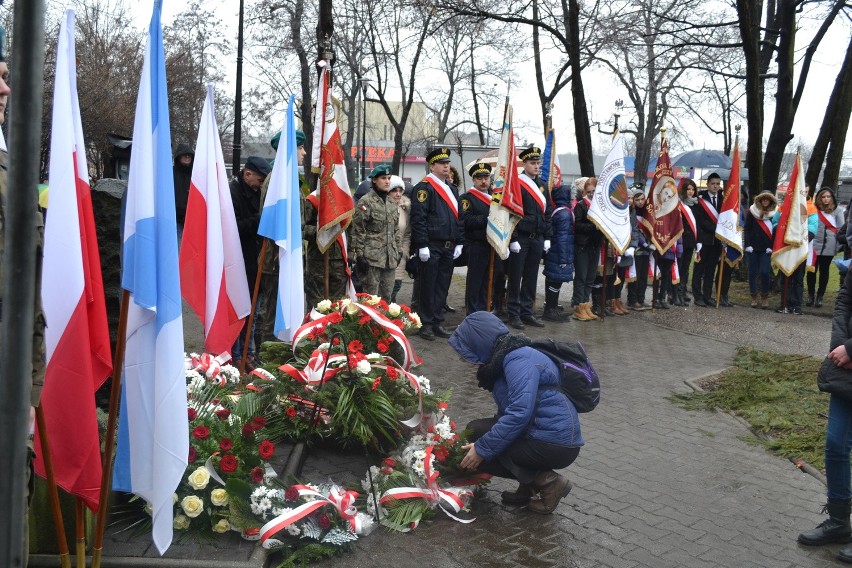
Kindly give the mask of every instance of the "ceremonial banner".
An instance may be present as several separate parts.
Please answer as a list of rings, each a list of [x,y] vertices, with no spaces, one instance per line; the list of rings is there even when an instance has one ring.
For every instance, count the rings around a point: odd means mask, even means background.
[[[743,222],[740,210],[740,161],[738,143],[738,138],[733,152],[731,173],[724,193],[715,233],[716,238],[728,245],[725,259],[730,265],[734,265],[742,256],[743,248]]]
[[[507,104],[506,117],[504,121],[494,180],[494,188],[486,230],[487,239],[500,258],[505,260],[509,255],[508,247],[515,227],[523,216],[523,206],[520,182],[518,176],[512,119],[512,107]]]
[[[651,188],[648,197],[648,205],[644,211],[644,215],[637,220],[643,224],[647,235],[656,248],[658,253],[662,255],[671,247],[676,245],[683,232],[683,220],[678,206],[679,200],[676,183],[673,177],[669,150],[668,139],[662,138],[661,149],[655,170]]]
[[[806,258],[808,253],[807,208],[807,189],[804,183],[804,175],[800,152],[797,156],[786,193],[784,201],[781,206],[779,221],[775,231],[773,246],[772,263],[787,276],[791,275]]]
[[[313,171],[319,174],[320,205],[318,210],[317,245],[321,252],[325,252],[349,225],[354,211],[354,202],[350,191],[345,167],[344,154],[338,124],[338,105],[331,92],[328,60],[318,62],[321,69],[315,114],[315,126],[313,139],[312,166]]]
[[[97,238],[94,220],[77,90],[74,21],[74,11],[67,10],[61,24],[58,43],[53,100],[49,176],[51,187],[50,215],[46,224],[41,291],[45,317],[49,324],[45,329],[46,367],[41,403],[49,441],[56,483],[65,490],[80,497],[90,509],[97,510],[102,473],[100,445],[94,393],[112,372],[112,360]],[[37,429],[35,470],[42,477],[47,476],[41,450],[41,434]]]
[[[614,138],[612,147],[606,159],[603,169],[598,177],[598,182],[588,212],[589,219],[601,230],[619,254],[623,254],[630,242],[631,230],[628,195],[624,165],[623,136],[619,133]]]
[[[548,196],[553,188],[562,185],[562,176],[555,144],[555,131],[551,129],[547,132],[545,147],[542,158],[541,178],[545,183],[548,190]]]

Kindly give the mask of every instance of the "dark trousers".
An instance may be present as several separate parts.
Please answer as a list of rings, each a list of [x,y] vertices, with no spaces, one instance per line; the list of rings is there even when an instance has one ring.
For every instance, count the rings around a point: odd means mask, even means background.
[[[575,246],[574,266],[575,270],[575,275],[572,302],[573,305],[576,305],[589,302],[594,281],[596,276],[601,254],[599,245],[595,246],[589,245]]]
[[[807,282],[808,295],[813,298],[817,277],[819,273],[819,285],[816,292],[817,296],[823,296],[826,290],[829,276],[829,271],[834,257],[826,255],[819,255],[817,258],[814,272],[807,272],[806,278]]]
[[[491,460],[483,461],[476,470],[482,473],[487,473],[495,476],[519,480],[523,484],[530,484],[539,472],[565,468],[574,462],[580,451],[580,447],[569,447],[521,437],[508,446],[505,452]],[[467,425],[466,429],[471,431],[471,441],[476,441],[490,430],[497,421],[497,417],[474,420]]]
[[[668,295],[673,295],[673,289],[672,285],[673,281],[672,276],[672,268],[674,264],[674,259],[658,258],[657,263],[658,269],[660,273],[660,278],[659,282],[657,299],[663,301],[664,301]]]
[[[771,259],[771,255],[762,250],[756,250],[750,253],[745,253],[748,263],[748,279],[750,292],[753,296],[759,291],[765,295],[769,293],[770,283]],[[760,277],[760,290],[758,290],[758,280]]]
[[[678,260],[678,268],[680,279],[680,285],[684,291],[688,291],[689,273],[693,258],[694,251],[694,247],[689,247],[691,248],[684,247],[681,256]]]
[[[496,312],[505,311],[507,302],[506,298],[508,263],[508,259],[502,260],[495,255],[492,296],[492,310]]]
[[[721,297],[727,297],[731,276],[731,267],[724,261],[720,264],[719,260],[723,249],[721,245],[703,246],[700,253],[701,261],[693,266],[693,294],[697,297],[702,297],[705,302],[710,303],[715,294],[719,276],[719,270],[722,270],[722,277]]]
[[[552,279],[548,277],[545,277],[545,309],[557,309],[558,305],[559,292],[563,283],[562,281]]]
[[[465,289],[465,302],[467,314],[486,310],[486,302],[489,266],[492,257],[491,253],[492,249],[488,242],[469,241],[466,247],[468,251],[468,266]],[[494,255],[495,266],[502,261]]]
[[[441,247],[429,244],[430,256],[429,261],[420,263],[420,273],[418,278],[420,286],[420,298],[418,304],[418,314],[421,318],[422,325],[427,328],[441,325],[444,320],[444,309],[452,276],[454,246],[449,248]]]
[[[510,254],[509,261],[508,298],[508,312],[510,317],[533,316],[533,305],[536,294],[537,279],[543,252],[543,239],[539,237],[534,239],[520,235],[517,240],[521,247],[520,252]]]
[[[636,280],[632,282],[628,283],[628,304],[639,303],[644,303],[647,288],[648,278],[648,271],[650,259],[650,255],[634,255],[634,261],[636,276]]]
[[[800,309],[802,305],[803,289],[803,284],[805,268],[805,262],[802,262],[789,278],[780,273],[782,278],[781,285],[783,292],[785,285],[787,296],[786,307],[790,309]]]

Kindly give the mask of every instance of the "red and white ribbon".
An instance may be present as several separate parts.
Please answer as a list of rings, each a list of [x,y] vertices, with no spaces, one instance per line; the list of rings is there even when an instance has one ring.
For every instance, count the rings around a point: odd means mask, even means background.
[[[316,499],[303,504],[296,508],[276,517],[260,528],[260,540],[263,545],[275,534],[296,522],[306,517],[322,507],[330,505],[336,509],[343,519],[347,520],[352,531],[360,535],[363,528],[357,517],[357,510],[354,505],[355,499],[359,496],[356,492],[340,489],[332,490],[327,497],[305,485],[294,485],[293,488],[297,489],[300,497],[310,496]]]
[[[204,374],[207,379],[219,386],[223,386],[227,383],[227,379],[221,374],[221,367],[231,359],[231,355],[227,351],[215,357],[208,353],[204,353],[191,358],[191,368],[195,371]]]
[[[297,381],[303,383],[311,389],[333,378],[347,363],[347,355],[339,354],[329,356],[327,351],[316,349],[312,354],[307,365],[301,370],[289,364],[280,365],[279,369]]]

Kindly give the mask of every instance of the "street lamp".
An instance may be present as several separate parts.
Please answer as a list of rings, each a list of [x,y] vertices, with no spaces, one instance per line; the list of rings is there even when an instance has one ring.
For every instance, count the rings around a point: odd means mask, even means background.
[[[624,105],[623,99],[616,99],[615,104],[616,110],[614,114],[614,131],[618,131],[618,121],[619,117]]]
[[[486,123],[486,146],[490,146],[490,98],[487,98],[486,101],[487,114]],[[494,88],[496,88],[497,84],[496,82],[492,84],[492,88],[489,95],[493,96],[494,92]]]
[[[361,128],[361,170],[359,178],[362,181],[366,180],[367,171],[366,164],[366,126],[367,88],[370,80],[362,77],[358,79],[358,80],[362,88],[362,105]]]

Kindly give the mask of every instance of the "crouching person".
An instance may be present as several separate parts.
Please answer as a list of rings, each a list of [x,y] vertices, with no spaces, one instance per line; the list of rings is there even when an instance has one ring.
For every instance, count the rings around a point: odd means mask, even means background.
[[[576,459],[583,443],[578,415],[573,404],[558,388],[559,376],[557,366],[549,357],[530,346],[531,340],[522,334],[510,334],[504,324],[492,313],[481,311],[467,316],[450,337],[449,342],[464,360],[478,366],[477,377],[479,386],[491,392],[497,406],[497,416],[473,421],[466,428],[472,432],[472,443],[463,447],[469,451],[460,463],[463,468],[517,480],[520,485],[515,492],[503,491],[502,502],[512,505],[529,504],[529,510],[542,514],[551,514],[562,498],[568,495],[572,487],[570,480],[552,470],[568,467]]]

